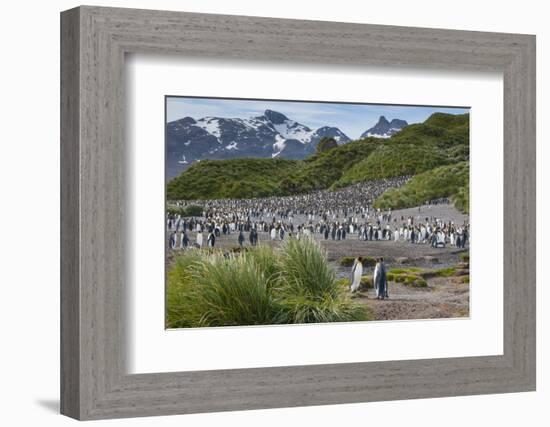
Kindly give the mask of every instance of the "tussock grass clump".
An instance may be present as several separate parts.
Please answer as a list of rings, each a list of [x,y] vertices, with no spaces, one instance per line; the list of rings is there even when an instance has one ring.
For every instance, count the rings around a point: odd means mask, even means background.
[[[339,290],[336,284],[336,276],[334,271],[329,265],[326,260],[326,254],[317,242],[311,239],[295,240],[297,239],[289,239],[284,243],[280,256],[280,262],[283,275],[284,286],[286,291],[296,294],[308,295],[312,297],[336,296]]]
[[[372,275],[364,275],[366,276],[362,276],[360,284],[359,291],[363,291],[369,289],[373,289],[373,279]],[[337,281],[338,285],[342,288],[346,290],[350,289],[351,284],[350,280],[346,278],[342,278]]]
[[[333,298],[325,295],[323,298],[312,298],[306,295],[288,295],[283,302],[285,307],[284,311],[286,316],[284,323],[317,323],[338,322],[361,321],[371,320],[371,316],[368,310],[365,306],[355,303],[351,298],[344,294],[339,297]]]
[[[427,282],[426,280],[422,278],[417,276],[413,276],[409,275],[410,276],[406,276],[404,283],[407,285],[410,285],[414,287],[427,287]]]
[[[274,286],[279,282],[281,273],[281,266],[276,253],[272,247],[265,245],[260,245],[246,252],[246,257],[256,264],[263,273],[267,279],[269,286]]]
[[[213,255],[191,266],[191,272],[192,286],[188,288],[187,295],[186,314],[193,324],[199,326],[230,326],[278,323],[281,307],[269,291],[269,279],[260,268],[254,259],[244,256],[226,258],[219,255]]]
[[[417,275],[425,278],[438,277],[449,277],[454,276],[458,274],[460,270],[455,266],[451,266],[443,268],[435,269],[426,269],[417,267],[403,268],[394,268],[389,270],[388,272],[396,275],[403,274]]]
[[[343,256],[345,257],[341,257],[338,262],[341,266],[347,267],[351,267],[353,265],[355,258],[350,256]]]
[[[347,256],[345,256],[340,258],[338,262],[341,266],[350,267],[354,264],[355,257]],[[362,256],[362,263],[364,267],[371,267],[375,266],[377,260],[373,257],[364,256],[363,258]]]
[[[349,291],[350,287],[350,280],[347,278],[341,278],[337,280],[337,285],[344,291]]]
[[[335,273],[326,260],[326,255],[316,241],[308,239],[300,240],[288,239],[280,250],[261,245],[244,252],[224,254],[202,250],[190,250],[176,257],[168,272],[167,301],[167,328],[199,327],[331,322],[361,320],[370,320],[370,315],[365,307],[352,301],[346,288],[336,280]]]
[[[373,277],[374,276],[362,276],[360,284],[360,289],[370,289],[374,288]]]
[[[470,272],[466,269],[461,269],[456,266],[447,267],[438,269],[426,269],[414,267],[406,268],[395,268],[389,270],[387,276],[388,280],[417,287],[427,287],[427,279],[441,277],[445,278],[454,277],[462,277],[467,276]]]
[[[459,257],[463,262],[468,263],[469,263],[470,257],[469,253],[461,253],[459,256]]]
[[[388,271],[387,276],[387,281],[393,281],[399,283],[403,283],[404,285],[416,287],[427,287],[427,282],[422,276],[422,269],[413,267],[406,269],[392,269]]]
[[[456,267],[448,267],[446,268],[438,269],[433,271],[436,278],[437,277],[449,277],[454,276],[457,270]]]
[[[181,328],[193,326],[193,323],[188,315],[189,314],[186,308],[189,304],[188,295],[192,287],[192,280],[191,275],[195,264],[201,261],[201,254],[197,251],[186,251],[181,255],[177,256],[167,274],[166,301],[166,328]]]
[[[410,267],[406,268],[394,268],[389,270],[389,273],[397,274],[410,273],[417,273],[422,271],[422,269],[417,267]]]
[[[367,257],[363,257],[363,259],[362,263],[364,267],[374,267],[376,264],[376,260],[374,257],[370,257],[366,256]]]
[[[318,243],[310,238],[302,240],[289,240],[285,242],[281,254],[281,302],[284,307],[285,323],[311,323],[368,320],[369,315],[365,307],[357,304],[352,301],[347,291],[337,282],[334,270],[326,263],[326,255]]]
[[[235,246],[231,248],[230,247],[229,251],[235,254],[247,252],[249,251],[249,247],[245,246]]]

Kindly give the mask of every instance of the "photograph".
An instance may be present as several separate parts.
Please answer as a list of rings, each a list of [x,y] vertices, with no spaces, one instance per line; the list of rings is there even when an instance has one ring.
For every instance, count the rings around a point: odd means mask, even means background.
[[[469,107],[396,105],[287,100],[209,98],[169,95],[165,97],[166,257],[166,329],[187,328],[470,317],[469,249],[470,244],[469,197]]]

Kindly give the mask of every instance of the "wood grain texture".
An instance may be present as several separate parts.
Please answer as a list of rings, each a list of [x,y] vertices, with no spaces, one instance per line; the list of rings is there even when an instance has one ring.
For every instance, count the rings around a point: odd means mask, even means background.
[[[82,7],[62,13],[62,115],[62,269],[62,372],[61,385],[62,413],[78,419],[92,419],[253,409],[535,390],[535,36],[355,24],[109,8]],[[126,353],[125,295],[129,275],[123,226],[126,210],[127,166],[126,161],[124,56],[129,53],[171,54],[193,57],[290,62],[294,64],[357,67],[375,65],[462,70],[500,71],[504,75],[504,227],[504,355],[498,356],[264,368],[211,371],[128,375],[125,367]]]
[[[61,353],[60,383],[61,387],[61,412],[73,417],[78,417],[80,413],[80,363],[79,327],[80,323],[79,264],[79,147],[79,53],[79,10],[67,11],[61,22],[61,109],[60,113],[61,123],[60,135],[61,139],[60,162],[62,166],[61,183],[61,245],[61,335],[60,339]]]

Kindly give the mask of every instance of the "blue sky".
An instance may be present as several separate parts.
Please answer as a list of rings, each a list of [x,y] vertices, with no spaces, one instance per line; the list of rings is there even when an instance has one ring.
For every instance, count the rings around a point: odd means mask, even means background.
[[[470,111],[466,108],[419,106],[378,105],[368,104],[354,104],[276,101],[264,100],[245,100],[201,98],[167,97],[167,118],[168,122],[188,116],[198,119],[209,116],[229,118],[247,118],[262,115],[267,108],[284,114],[289,118],[314,129],[323,126],[336,126],[352,139],[357,138],[366,130],[375,124],[382,114],[390,121],[395,118],[406,120],[409,124],[422,122],[435,112],[442,112],[454,114],[460,114]]]

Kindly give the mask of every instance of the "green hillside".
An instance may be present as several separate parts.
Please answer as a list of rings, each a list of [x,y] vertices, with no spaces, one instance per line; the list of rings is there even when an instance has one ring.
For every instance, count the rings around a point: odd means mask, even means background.
[[[290,195],[328,188],[341,177],[343,172],[370,154],[376,147],[378,139],[370,138],[364,140],[356,141],[322,152],[317,153],[303,160],[269,159],[248,158],[224,160],[204,160],[194,164],[186,171],[167,183],[167,196],[168,200],[181,199],[245,198]]]
[[[281,183],[281,188],[288,194],[295,194],[329,188],[342,177],[343,173],[365,158],[372,154],[380,142],[375,138],[368,138],[363,140],[355,141],[339,146],[328,151],[317,153],[301,161],[294,174],[284,179]]]
[[[367,180],[404,175],[415,175],[445,165],[449,165],[467,161],[469,157],[469,114],[455,115],[435,113],[422,124],[409,125],[389,139],[368,138],[348,143],[325,151],[321,150],[304,160],[260,159],[247,158],[215,161],[206,160],[196,163],[179,176],[167,183],[167,199],[247,198],[297,194],[321,189],[336,188]]]
[[[182,199],[248,198],[257,197],[277,196],[285,194],[279,184],[285,177],[294,173],[301,162],[293,160],[254,158],[241,158],[243,159],[220,160],[205,160],[195,163],[186,171],[179,176],[167,183],[167,200]]]
[[[371,155],[365,158],[344,172],[341,178],[331,186],[335,187],[342,187],[361,181],[404,175],[414,175],[444,165],[465,161],[469,159],[469,115],[452,115],[440,113],[435,113],[422,124],[414,124],[406,127],[391,138],[378,145]]]
[[[457,208],[466,214],[469,210],[469,167],[468,162],[455,163],[457,164],[438,167],[426,172],[416,175],[412,179],[399,189],[391,189],[387,191],[375,201],[374,207],[384,209],[390,208],[395,209],[405,208],[418,206],[430,200],[446,197],[451,198]]]

